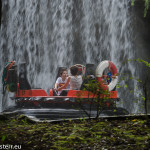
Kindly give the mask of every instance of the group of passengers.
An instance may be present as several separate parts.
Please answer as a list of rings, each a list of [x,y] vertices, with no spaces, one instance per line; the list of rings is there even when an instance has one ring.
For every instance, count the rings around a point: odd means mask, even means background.
[[[82,76],[80,75],[78,75],[78,68],[77,66],[73,66],[70,68],[70,72],[71,74],[69,77],[68,74],[67,69],[65,69],[61,70],[60,75],[56,81],[54,89],[55,93],[57,93],[57,95],[61,95],[62,91],[62,89],[64,93],[65,91],[63,89],[80,90],[80,88],[82,84]],[[112,77],[111,72],[109,67],[109,73],[108,71],[107,75],[103,75],[107,81],[107,85],[108,84],[111,82]]]
[[[82,82],[82,76],[80,75],[78,75],[78,68],[77,66],[73,66],[70,68],[70,72],[71,74],[72,75],[68,76],[68,73],[66,69],[62,70],[61,69],[60,76],[56,81],[54,89],[55,89],[56,92],[57,90],[57,94],[60,95],[63,89],[79,90],[81,86]]]

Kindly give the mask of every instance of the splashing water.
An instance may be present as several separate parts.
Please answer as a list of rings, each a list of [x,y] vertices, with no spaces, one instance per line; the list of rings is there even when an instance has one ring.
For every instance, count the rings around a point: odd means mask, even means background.
[[[133,77],[135,74],[135,66],[131,63],[123,65],[121,61],[128,59],[134,58],[135,54],[133,50],[132,38],[134,37],[131,27],[131,20],[129,8],[130,8],[129,0],[99,0],[95,1],[87,0],[62,0],[64,1],[58,0],[26,0],[28,1],[20,0],[5,0],[2,5],[2,25],[1,23],[0,49],[1,53],[0,58],[0,67],[3,68],[5,62],[13,60],[16,60],[17,64],[25,61],[27,64],[28,78],[32,87],[45,89],[47,91],[52,88],[56,77],[56,71],[58,66],[64,66],[68,67],[74,64],[79,63],[84,64],[89,63],[93,63],[97,66],[102,60],[111,60],[117,66],[119,73],[129,72]],[[122,105],[133,112],[135,111],[135,106],[131,105],[128,99],[131,96],[126,92],[120,91],[118,96],[125,98],[125,100]],[[7,106],[14,105],[7,95],[5,107]],[[2,107],[0,107],[0,111],[2,111]],[[2,69],[1,70],[2,75]]]

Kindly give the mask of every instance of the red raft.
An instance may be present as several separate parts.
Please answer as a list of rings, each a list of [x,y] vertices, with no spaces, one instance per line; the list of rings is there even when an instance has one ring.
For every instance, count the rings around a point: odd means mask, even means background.
[[[60,104],[73,103],[71,104],[79,103],[79,99],[80,101],[80,103],[89,104],[89,99],[97,98],[96,97],[96,95],[94,95],[90,92],[89,91],[75,90],[64,90],[66,94],[66,96],[54,96],[54,94],[53,89],[50,89],[49,94],[48,96],[44,89],[36,89],[24,90],[20,90],[19,87],[14,97],[12,97],[12,99],[17,101],[15,102],[19,105],[24,104],[29,105],[33,104],[35,106],[46,106],[46,104],[54,103],[55,104]],[[110,93],[109,97],[107,96],[106,104],[108,108],[112,103],[114,108],[114,103],[120,99],[117,96],[117,91],[110,91]],[[101,94],[100,98],[105,97],[105,95],[103,94]]]
[[[65,94],[61,96],[57,96],[54,91],[53,89],[50,89],[48,95],[45,90],[40,88],[32,89],[27,79],[26,70],[26,64],[24,63],[20,64],[19,78],[17,75],[17,66],[16,66],[14,61],[6,63],[6,64],[4,68],[3,75],[3,92],[4,94],[6,90],[10,92],[15,92],[14,97],[11,97],[11,99],[16,101],[16,105],[19,107],[50,107],[65,107],[69,106],[69,109],[72,104],[75,106],[80,103],[87,104],[91,104],[90,100],[92,99],[96,99],[98,95],[95,95],[89,91],[86,91],[81,88],[81,90],[63,90]],[[79,73],[83,75],[86,80],[88,75],[91,75],[95,77],[95,81],[97,82],[101,82],[100,86],[101,86],[102,89],[107,90],[109,94],[105,95],[106,94],[102,94],[99,96],[99,100],[100,100],[105,97],[107,97],[103,103],[104,110],[109,109],[116,108],[116,102],[119,101],[119,100],[115,86],[116,86],[118,77],[117,78],[118,73],[116,68],[114,64],[112,62],[108,61],[104,61],[100,63],[96,69],[96,73],[94,72],[95,68],[93,64],[86,64],[86,66],[78,64],[75,65],[78,67]],[[106,83],[104,79],[102,83],[102,78],[104,74],[104,72],[108,69],[112,72],[112,76],[113,76],[110,83]],[[62,67],[61,66],[58,70],[57,78]],[[83,84],[81,85],[84,85],[84,81],[83,79]],[[95,102],[93,101],[92,101],[93,104]],[[95,104],[97,103],[96,101]]]

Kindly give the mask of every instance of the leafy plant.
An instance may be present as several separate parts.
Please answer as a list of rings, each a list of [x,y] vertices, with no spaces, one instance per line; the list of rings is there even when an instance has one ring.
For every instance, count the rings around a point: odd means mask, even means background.
[[[144,65],[143,68],[146,67],[145,70],[145,77],[144,79],[140,79],[136,77],[131,77],[133,76],[128,77],[127,75],[123,74],[122,74],[123,76],[118,83],[117,88],[123,87],[122,86],[120,83],[123,81],[129,80],[133,80],[137,81],[138,84],[137,85],[135,89],[137,90],[133,90],[129,92],[132,92],[130,93],[136,92],[136,93],[139,97],[136,99],[141,99],[144,103],[145,114],[149,113],[148,112],[148,107],[147,105],[149,97],[150,99],[149,88],[150,77],[149,75],[150,69],[149,71],[150,67],[150,63],[142,59],[138,58],[139,59],[128,59],[125,61],[123,62],[125,63],[132,62],[136,62],[140,64]],[[124,87],[128,88],[128,86],[127,85],[123,85]],[[141,89],[141,91],[138,90],[139,89]]]
[[[3,143],[5,141],[6,137],[6,135],[3,135],[1,138],[1,142]]]
[[[144,3],[144,7],[145,5],[144,12],[144,17],[146,17],[148,9],[149,9],[150,1],[150,0],[145,0],[143,1]],[[135,4],[135,0],[131,0],[131,5],[134,6]]]
[[[149,9],[149,3],[150,1],[149,0],[145,0],[145,6],[144,13],[144,17],[146,17],[148,9]]]
[[[103,84],[95,81],[97,80],[93,79],[90,79],[89,81],[88,77],[86,80],[88,81],[84,84],[84,86],[82,91],[83,92],[78,95],[77,95],[79,98],[77,98],[77,101],[80,107],[89,118],[91,118],[91,112],[93,108],[95,109],[96,107],[96,114],[95,118],[98,118],[100,114],[105,107],[106,106],[106,102],[109,98],[111,94],[106,90],[101,87],[101,84]],[[80,97],[83,93],[83,96],[88,90],[88,98],[86,100],[82,98],[81,99]]]

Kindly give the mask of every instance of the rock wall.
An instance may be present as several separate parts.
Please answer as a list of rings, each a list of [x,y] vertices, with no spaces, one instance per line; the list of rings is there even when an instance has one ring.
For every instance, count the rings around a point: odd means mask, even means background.
[[[135,23],[134,25],[136,32],[137,35],[135,41],[137,46],[136,47],[138,50],[137,54],[137,58],[141,58],[149,62],[150,63],[150,29],[150,7],[149,10],[148,9],[147,14],[145,18],[144,15],[144,10],[145,6],[144,5],[144,1],[140,0],[136,0],[135,2],[135,6],[133,7]],[[145,89],[147,101],[145,101],[147,104],[147,110],[149,114],[150,112],[150,83],[149,85],[150,79],[150,68],[146,67],[144,66],[146,65],[141,65],[142,69],[143,70],[141,74],[141,78],[143,79],[143,83],[144,83],[141,87],[141,88]]]
[[[134,15],[136,16],[135,19],[135,27],[137,31],[137,33],[139,37],[141,40],[140,44],[145,48],[144,53],[143,51],[138,53],[139,55],[138,54],[139,58],[141,55],[145,60],[149,61],[150,52],[149,48],[150,50],[150,41],[149,43],[150,39],[150,7],[149,10],[148,9],[147,14],[145,18],[144,15],[144,7],[145,9],[144,2],[141,0],[136,0],[135,3],[135,5],[133,9],[134,9]]]
[[[1,26],[1,22],[2,10],[2,0],[0,0],[0,24]]]

